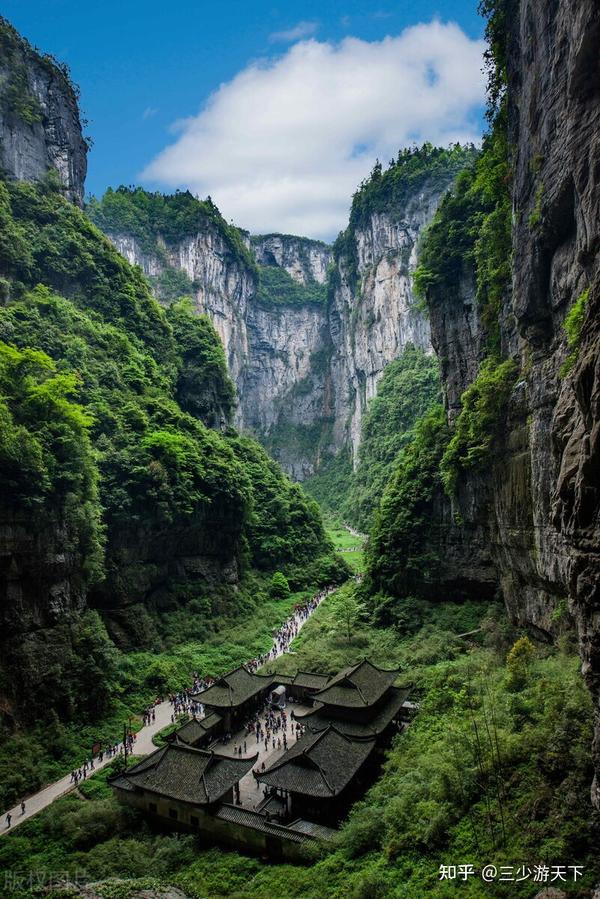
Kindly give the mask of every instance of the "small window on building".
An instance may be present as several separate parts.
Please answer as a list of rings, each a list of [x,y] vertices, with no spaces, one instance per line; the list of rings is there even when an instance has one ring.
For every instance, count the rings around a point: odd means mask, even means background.
[[[149,812],[155,814],[157,813],[157,807],[156,803],[150,802],[148,808],[149,808]]]
[[[176,820],[178,817],[178,813],[176,809],[169,809],[169,817],[172,819]]]
[[[199,826],[199,820],[197,816],[191,815],[190,818],[191,825],[197,827]]]

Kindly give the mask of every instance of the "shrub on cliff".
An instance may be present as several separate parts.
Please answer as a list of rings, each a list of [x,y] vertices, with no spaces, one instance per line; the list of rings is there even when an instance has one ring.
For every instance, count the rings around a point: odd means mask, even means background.
[[[443,484],[449,496],[455,493],[460,472],[480,466],[488,460],[495,440],[499,435],[505,411],[517,374],[517,366],[511,359],[501,362],[489,357],[481,365],[478,375],[461,397],[461,411],[456,421],[454,433],[440,462],[440,470]]]
[[[140,271],[130,266],[81,211],[67,202],[52,186],[0,181],[0,273],[8,284],[7,303],[0,308],[0,476],[3,498],[27,521],[33,541],[47,547],[48,523],[53,521],[58,553],[67,553],[73,590],[84,601],[88,582],[94,581],[94,599],[122,645],[156,646],[171,629],[165,619],[193,601],[196,622],[252,608],[247,589],[241,584],[252,566],[267,571],[293,569],[295,586],[313,585],[313,567],[331,553],[316,505],[294,484],[254,441],[220,429],[230,417],[234,395],[219,339],[207,319],[193,316],[188,303],[177,303],[167,312],[156,303]],[[0,673],[18,701],[26,690],[26,707],[32,715],[57,707],[65,717],[90,712],[89,696],[96,697],[95,714],[106,710],[106,696],[76,687],[81,673],[70,653],[87,644],[60,622],[52,632],[57,647],[42,639],[13,640]],[[171,565],[173,560],[206,555],[209,570]],[[219,582],[220,564],[228,571]],[[49,601],[43,593],[35,602]]]
[[[394,472],[374,517],[374,523],[366,549],[367,575],[365,589],[376,597],[379,592],[383,597],[375,607],[375,614],[382,623],[390,624],[393,617],[393,606],[385,602],[385,595],[403,596],[426,593],[429,583],[433,582],[439,561],[436,552],[432,523],[433,514],[432,501],[440,485],[439,463],[448,442],[449,434],[444,408],[435,405],[416,425],[413,439],[400,455]]]

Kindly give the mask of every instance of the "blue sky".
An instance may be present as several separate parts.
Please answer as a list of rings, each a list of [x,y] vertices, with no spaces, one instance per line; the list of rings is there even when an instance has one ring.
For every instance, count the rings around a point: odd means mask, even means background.
[[[476,79],[483,27],[474,0],[416,0],[392,4],[353,0],[338,2],[274,2],[230,0],[221,3],[175,0],[170,4],[126,0],[91,3],[80,0],[4,0],[2,12],[33,44],[67,62],[81,90],[81,103],[94,144],[89,159],[87,190],[98,195],[108,186],[135,183],[168,190],[185,186],[202,195],[211,194],[226,216],[253,230],[294,230],[329,237],[342,225],[353,186],[369,171],[375,158],[413,140],[470,139],[481,130],[482,83]],[[443,29],[404,31],[437,18]],[[421,82],[406,69],[422,69]],[[432,89],[420,95],[426,77]],[[461,29],[446,29],[451,21]]]

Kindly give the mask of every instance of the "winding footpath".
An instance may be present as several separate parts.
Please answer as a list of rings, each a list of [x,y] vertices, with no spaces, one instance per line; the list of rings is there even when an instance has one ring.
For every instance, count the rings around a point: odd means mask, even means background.
[[[10,833],[20,824],[50,805],[54,801],[77,788],[69,774],[25,799],[25,811],[22,815],[20,804],[3,812],[0,819],[0,836]],[[309,602],[307,612],[297,611],[285,620],[275,635],[272,649],[264,658],[265,662],[272,661],[287,652],[292,641],[287,639],[281,639],[281,635],[294,633],[294,639],[322,601],[336,589],[332,587],[324,590],[314,596]],[[138,731],[133,748],[132,756],[145,756],[157,748],[153,742],[153,737],[166,727],[172,723],[173,705],[168,698],[152,706],[156,719]],[[105,756],[102,762],[94,758],[94,769],[89,772],[91,776],[112,762],[115,757]],[[7,814],[11,815],[11,826],[7,827]]]

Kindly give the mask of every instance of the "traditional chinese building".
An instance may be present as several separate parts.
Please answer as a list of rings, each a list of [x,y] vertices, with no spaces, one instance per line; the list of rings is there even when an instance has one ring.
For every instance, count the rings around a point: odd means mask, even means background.
[[[175,828],[201,832],[206,839],[280,858],[297,859],[306,840],[328,839],[334,834],[330,827],[340,822],[377,776],[384,746],[398,729],[408,693],[393,686],[398,671],[382,669],[365,660],[333,676],[301,671],[294,675],[253,674],[242,665],[222,677],[199,695],[207,715],[189,720],[169,736],[167,745],[109,781],[120,799],[141,809],[153,818]],[[304,734],[263,771],[256,764],[259,755],[246,756],[246,739],[252,732],[252,717],[263,707],[274,688],[279,700],[285,702],[280,686],[285,686],[287,698],[295,700],[287,708],[288,721],[303,723]],[[234,750],[214,751],[226,734],[232,734]],[[258,782],[266,788],[264,797],[258,790]]]
[[[174,826],[185,829],[198,829],[221,802],[233,802],[234,788],[255,763],[258,755],[247,758],[235,758],[212,751],[194,748],[175,742],[160,748],[139,762],[108,781],[119,799],[144,811],[153,817],[164,819]]]
[[[274,679],[272,675],[260,675],[251,673],[243,665],[217,679],[214,684],[200,694],[199,698],[205,707],[207,715],[216,714],[222,718],[222,729],[226,732],[231,732],[240,728],[248,717],[254,713],[263,703],[268,692],[272,686]]]
[[[352,803],[362,796],[377,773],[379,752],[397,731],[408,691],[393,687],[399,671],[380,669],[367,659],[338,673],[313,694],[314,707],[304,714],[295,716],[307,729],[300,739],[276,762],[259,775],[259,781],[279,792],[279,797],[285,799],[287,817],[302,816],[315,821],[331,824],[345,817]]]
[[[207,746],[214,741],[222,729],[222,717],[214,712],[202,718],[198,718],[194,717],[185,723],[166,738],[168,742],[172,742],[179,743],[197,748],[202,748]]]
[[[395,687],[393,683],[399,674],[398,670],[387,670],[379,668],[366,659],[359,663],[344,670],[329,680],[326,686],[314,693],[314,708],[298,719],[314,732],[323,731],[332,724],[341,733],[357,737],[376,737],[379,746],[384,745],[397,729],[409,691]]]
[[[258,777],[261,782],[281,792],[287,801],[287,814],[291,819],[300,818],[326,823],[335,823],[345,816],[353,802],[360,798],[372,778],[374,766],[369,764],[376,742],[374,737],[350,736],[339,731],[334,724],[317,733],[308,731],[274,764]]]
[[[318,691],[325,687],[330,679],[329,675],[317,673],[300,671],[293,675],[273,675],[273,684],[280,684],[286,687],[286,691],[288,696],[297,702],[311,702]]]

